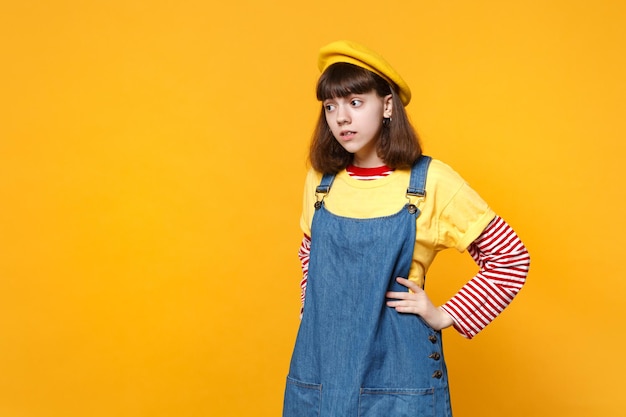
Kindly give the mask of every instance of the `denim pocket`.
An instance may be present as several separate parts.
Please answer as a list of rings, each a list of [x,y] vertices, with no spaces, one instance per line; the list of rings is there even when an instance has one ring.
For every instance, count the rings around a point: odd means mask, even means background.
[[[363,388],[362,387],[359,400],[359,417],[389,416],[400,417],[433,417],[435,412],[434,401],[435,401],[434,388],[414,389]]]
[[[322,388],[321,384],[307,383],[303,382],[287,377],[287,382],[285,392],[283,417],[318,417],[320,414]]]

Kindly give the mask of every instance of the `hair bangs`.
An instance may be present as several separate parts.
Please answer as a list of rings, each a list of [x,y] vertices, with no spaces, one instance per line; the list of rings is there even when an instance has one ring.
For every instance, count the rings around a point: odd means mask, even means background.
[[[317,99],[321,101],[333,98],[342,97],[346,97],[352,94],[363,94],[375,90],[380,94],[380,81],[384,82],[381,77],[363,68],[347,63],[337,63],[328,67],[321,76],[317,85]],[[380,77],[380,80],[375,79]]]

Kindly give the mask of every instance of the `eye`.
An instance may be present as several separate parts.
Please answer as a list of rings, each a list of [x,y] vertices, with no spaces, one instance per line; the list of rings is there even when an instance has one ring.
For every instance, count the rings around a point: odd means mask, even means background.
[[[328,104],[324,104],[324,108],[326,112],[330,112],[334,110],[335,109],[335,105],[327,103]]]
[[[352,99],[350,102],[351,106],[356,107],[358,107],[362,105],[363,104],[362,100],[358,99]]]

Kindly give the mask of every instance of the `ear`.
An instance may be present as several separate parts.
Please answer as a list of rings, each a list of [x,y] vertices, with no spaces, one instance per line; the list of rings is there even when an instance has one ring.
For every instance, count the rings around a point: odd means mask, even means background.
[[[383,116],[386,118],[390,118],[392,117],[393,109],[393,104],[392,95],[390,94],[383,98]]]

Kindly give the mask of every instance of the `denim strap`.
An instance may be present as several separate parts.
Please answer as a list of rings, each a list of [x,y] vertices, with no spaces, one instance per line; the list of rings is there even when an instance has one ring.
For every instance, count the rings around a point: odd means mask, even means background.
[[[432,158],[423,154],[415,163],[412,168],[409,187],[407,189],[407,195],[420,197],[424,197],[426,195],[426,191],[425,187],[427,175],[428,168]]]
[[[333,181],[336,175],[332,174],[324,174],[319,185],[316,187],[316,191],[314,192],[319,193],[326,194],[328,193]]]
[[[316,188],[315,193],[316,197],[316,201],[314,204],[315,209],[318,210],[322,205],[323,200],[328,193],[335,177],[335,174],[324,174],[320,183]],[[320,199],[320,194],[322,195]]]

